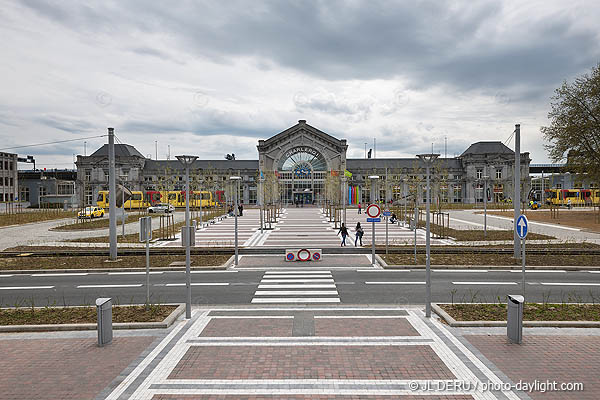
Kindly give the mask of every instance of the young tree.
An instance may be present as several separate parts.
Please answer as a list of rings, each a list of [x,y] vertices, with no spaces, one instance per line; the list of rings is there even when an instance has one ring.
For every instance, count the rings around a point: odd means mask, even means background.
[[[551,158],[556,162],[566,160],[569,168],[575,172],[586,173],[590,180],[596,182],[600,180],[600,63],[591,72],[575,79],[573,83],[564,82],[560,88],[556,89],[555,94],[552,98],[551,111],[547,114],[551,125],[540,128],[546,139],[550,143],[545,146]]]

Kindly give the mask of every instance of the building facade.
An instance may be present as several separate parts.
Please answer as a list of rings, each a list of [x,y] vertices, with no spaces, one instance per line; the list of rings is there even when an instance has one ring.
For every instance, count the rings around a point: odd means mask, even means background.
[[[267,139],[258,141],[258,160],[196,160],[191,169],[192,190],[222,191],[228,199],[233,191],[229,177],[234,175],[242,177],[239,188],[240,199],[245,204],[267,203],[272,202],[318,204],[328,199],[344,199],[351,204],[369,202],[370,183],[368,176],[379,175],[379,201],[400,201],[406,198],[416,199],[419,204],[425,201],[425,170],[417,158],[346,159],[347,140],[336,138],[300,120],[297,124]],[[458,157],[438,159],[432,169],[432,201],[451,203],[483,203],[486,192],[490,203],[514,198],[513,176],[514,164],[514,152],[500,142],[479,142],[473,144]],[[173,191],[185,190],[184,169],[177,160],[153,160],[146,158],[132,146],[118,143],[115,148],[117,182],[122,183],[132,191]],[[106,144],[89,156],[77,156],[77,191],[81,205],[93,204],[100,190],[108,190],[108,149]],[[529,191],[529,153],[521,153],[521,192],[526,196]]]
[[[0,202],[2,203],[18,201],[18,183],[17,160],[17,154],[7,153],[0,152]]]
[[[77,191],[76,178],[77,173],[73,170],[54,170],[27,170],[18,172],[19,180],[19,201],[23,203],[27,206],[36,208],[40,207],[61,208],[65,206],[68,208],[77,208],[79,201],[76,195]]]

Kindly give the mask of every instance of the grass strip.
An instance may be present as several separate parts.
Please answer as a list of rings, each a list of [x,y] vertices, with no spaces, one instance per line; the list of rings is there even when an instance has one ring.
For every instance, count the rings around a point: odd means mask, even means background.
[[[56,231],[74,231],[83,230],[100,229],[104,229],[109,227],[109,220],[108,216],[104,216],[106,217],[95,219],[79,219],[72,223],[66,223],[63,225],[58,226],[52,229]],[[148,216],[144,214],[136,214],[134,215],[128,215],[126,220],[126,224],[136,222],[142,217]],[[118,227],[119,229],[122,223],[118,220]],[[157,216],[153,214],[152,217]]]
[[[108,252],[106,256],[85,256],[63,257],[22,257],[0,258],[0,270],[34,270],[57,269],[99,269],[122,268],[145,268],[145,255],[135,256],[121,256],[117,261],[107,262],[108,256]],[[231,255],[191,255],[192,266],[218,266],[224,264]],[[150,264],[152,268],[161,267],[168,267],[172,262],[179,261],[185,261],[185,256],[181,255],[150,255]]]
[[[525,303],[523,313],[523,319],[527,321],[600,321],[600,304],[546,303],[547,304],[529,303]],[[507,311],[506,304],[475,304],[440,304],[440,307],[457,321],[505,321],[507,317]]]
[[[0,309],[0,325],[29,325],[52,324],[62,324],[97,323],[97,314],[96,307],[48,307],[38,308],[28,307],[26,308]],[[159,305],[153,304],[148,306],[113,306],[112,313],[112,320],[116,323],[145,322],[161,322],[178,306],[170,305]]]
[[[512,258],[512,254],[491,254],[469,253],[467,249],[465,253],[457,254],[440,254],[432,253],[430,261],[432,265],[516,265],[521,266],[521,260]],[[597,255],[576,255],[536,254],[526,254],[526,266],[600,266],[600,257]],[[390,254],[381,256],[389,265],[414,265],[414,254]],[[417,254],[417,265],[423,265],[426,263],[425,254]]]
[[[4,226],[17,225],[29,223],[40,222],[66,218],[71,218],[76,216],[76,213],[71,211],[53,210],[36,210],[34,211],[30,211],[8,214],[0,214],[0,227]]]

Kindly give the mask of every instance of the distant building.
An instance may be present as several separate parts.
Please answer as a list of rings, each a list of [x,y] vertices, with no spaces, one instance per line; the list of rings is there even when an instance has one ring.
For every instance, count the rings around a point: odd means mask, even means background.
[[[0,152],[0,201],[1,203],[18,201],[18,185],[17,162],[17,154],[7,153]]]
[[[386,158],[346,159],[346,153],[348,146],[346,140],[336,138],[300,120],[297,124],[267,139],[258,141],[258,160],[225,159],[221,160],[197,160],[191,168],[192,180],[202,179],[205,190],[230,192],[228,176],[241,175],[240,198],[244,204],[255,204],[260,201],[258,193],[260,180],[277,179],[279,192],[276,196],[286,203],[319,203],[326,198],[326,191],[340,182],[342,177],[347,177],[348,191],[347,199],[350,204],[369,202],[368,175],[378,174],[381,178],[379,197],[381,201],[401,201],[412,193],[417,193],[417,202],[425,202],[424,169],[416,158]],[[484,198],[484,183],[487,179],[489,202],[497,202],[514,197],[513,178],[514,152],[500,142],[479,142],[473,144],[458,157],[438,159],[433,169],[432,201],[452,203],[481,203]],[[118,143],[115,147],[117,183],[123,182],[130,190],[144,191],[184,190],[184,167],[176,160],[152,160],[146,158],[132,146]],[[94,204],[99,190],[108,190],[108,157],[107,144],[89,156],[77,156],[77,187],[81,204]],[[529,191],[529,153],[521,153],[522,199]]]
[[[76,195],[76,171],[67,169],[65,170],[51,169],[53,170],[23,170],[18,172],[19,180],[19,198],[21,202],[28,203],[28,206],[36,208],[43,207],[62,208],[65,204],[69,208],[74,208],[78,206],[79,202]]]

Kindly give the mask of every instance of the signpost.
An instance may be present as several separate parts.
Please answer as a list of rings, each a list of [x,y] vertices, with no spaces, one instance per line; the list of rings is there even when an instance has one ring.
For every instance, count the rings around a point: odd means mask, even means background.
[[[152,238],[152,217],[143,217],[139,219],[140,223],[139,240],[146,243],[146,306],[149,306],[150,302],[150,275],[149,246],[149,242]]]
[[[381,220],[379,217],[381,213],[381,208],[376,204],[370,204],[366,209],[367,218],[367,222],[372,222],[372,264],[375,265],[375,222],[380,222]]]
[[[386,224],[386,257],[388,254],[388,242],[389,244],[388,237],[388,223],[391,213],[390,211],[386,209],[383,213],[384,218],[385,216]]]
[[[515,226],[516,233],[521,240],[522,260],[522,292],[523,298],[525,295],[525,267],[526,263],[525,252],[525,241],[528,231],[528,221],[526,215],[520,215],[517,220]]]

